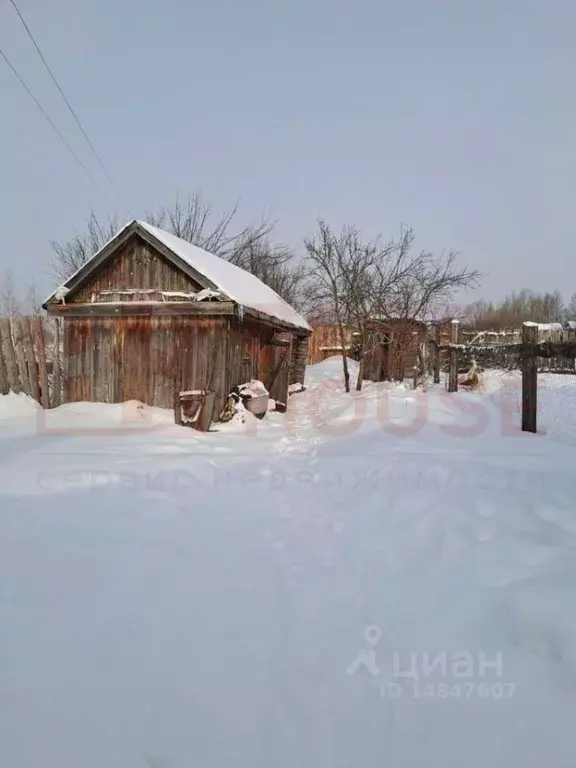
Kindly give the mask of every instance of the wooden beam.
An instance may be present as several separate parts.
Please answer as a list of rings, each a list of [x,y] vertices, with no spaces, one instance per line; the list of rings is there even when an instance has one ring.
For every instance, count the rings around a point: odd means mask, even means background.
[[[2,348],[1,337],[0,340],[0,395],[6,395],[10,392],[10,387],[8,381],[8,377],[7,366],[5,362],[3,353]]]
[[[539,355],[538,346],[538,325],[524,322],[522,330],[522,431],[533,433],[537,433],[537,359]]]
[[[167,316],[190,315],[206,316],[215,315],[234,315],[236,306],[231,302],[216,302],[126,302],[67,304],[49,305],[48,310],[49,314],[61,317],[88,317],[92,316],[109,317],[138,316]]]
[[[458,340],[459,324],[457,320],[453,320],[451,324],[451,339],[452,345],[450,348],[449,371],[448,392],[458,392],[458,346],[457,348]]]
[[[248,307],[244,307],[244,314],[255,319],[260,323],[278,330],[284,330],[295,334],[300,337],[305,338],[310,337],[313,332],[311,329],[306,329],[302,327],[279,319],[270,315],[257,310],[252,309]]]
[[[441,357],[440,345],[441,339],[441,326],[438,324],[435,329],[434,359],[434,383],[440,383]]]

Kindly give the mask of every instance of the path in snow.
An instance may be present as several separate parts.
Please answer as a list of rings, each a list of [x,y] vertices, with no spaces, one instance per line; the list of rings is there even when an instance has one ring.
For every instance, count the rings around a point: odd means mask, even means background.
[[[186,768],[191,765],[326,768],[375,765],[398,767],[573,766],[576,677],[574,450],[519,432],[504,419],[489,396],[457,395],[464,411],[454,412],[442,391],[419,394],[369,385],[364,395],[343,395],[333,387],[334,361],[312,368],[309,391],[291,398],[292,414],[225,428],[203,437],[165,424],[152,432],[134,428],[124,435],[32,437],[29,421],[15,420],[10,436],[29,433],[18,456],[11,456],[10,441],[0,439],[0,476],[4,490],[0,518],[0,737],[1,763],[17,768],[57,765],[61,768]],[[412,666],[426,673],[427,656],[448,662],[417,683],[399,675]],[[404,436],[390,433],[411,424],[418,407],[425,416],[422,427]],[[501,661],[501,677],[491,667],[480,677],[482,658]],[[471,669],[455,666],[458,652],[466,652]]]

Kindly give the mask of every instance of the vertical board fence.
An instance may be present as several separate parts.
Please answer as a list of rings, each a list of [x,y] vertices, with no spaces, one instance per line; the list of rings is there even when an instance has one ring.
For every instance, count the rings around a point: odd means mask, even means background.
[[[60,333],[57,321],[38,316],[24,316],[20,317],[0,317],[0,394],[6,395],[10,392],[17,394],[22,393],[34,399],[44,408],[57,407],[61,402],[61,388]]]

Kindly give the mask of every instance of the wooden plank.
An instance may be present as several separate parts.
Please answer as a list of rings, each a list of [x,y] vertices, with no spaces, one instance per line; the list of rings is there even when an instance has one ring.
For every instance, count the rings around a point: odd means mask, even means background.
[[[19,374],[19,379],[21,383],[21,389],[27,396],[32,396],[32,389],[30,385],[30,381],[28,375],[24,345],[24,328],[19,318],[12,318],[10,322],[12,330],[12,336],[14,344],[14,348]]]
[[[60,351],[61,337],[61,322],[59,318],[55,318],[55,334],[53,354],[53,369],[52,392],[52,401],[53,407],[59,407],[62,401],[61,361]]]
[[[441,347],[440,349],[441,341],[441,326],[437,325],[435,329],[434,363],[434,383],[440,383],[441,359]]]
[[[37,316],[31,319],[34,336],[39,370],[39,381],[41,392],[41,403],[44,409],[50,408],[50,397],[46,355],[46,349],[44,331],[44,325],[41,317]]]
[[[448,391],[451,392],[458,392],[458,346],[450,346]],[[459,326],[458,321],[452,321],[451,332],[451,340],[453,345],[458,345],[458,334]]]
[[[22,328],[24,348],[28,375],[32,396],[39,404],[42,398],[39,380],[39,369],[34,347],[32,323],[30,316],[19,318]]]
[[[0,339],[0,394],[5,395],[9,394],[10,388],[8,381],[8,377],[7,366],[4,357],[2,349],[1,336]]]
[[[58,305],[50,306],[49,313],[56,316],[65,317],[91,317],[158,316],[197,315],[203,316],[218,315],[234,315],[236,306],[231,302],[177,302],[129,302],[125,303],[79,304]]]
[[[8,381],[11,390],[17,394],[23,391],[23,385],[20,377],[20,373],[13,342],[11,320],[3,317],[0,321],[0,340],[6,365]]]
[[[522,331],[522,431],[533,433],[537,433],[537,357],[538,325],[524,323]]]

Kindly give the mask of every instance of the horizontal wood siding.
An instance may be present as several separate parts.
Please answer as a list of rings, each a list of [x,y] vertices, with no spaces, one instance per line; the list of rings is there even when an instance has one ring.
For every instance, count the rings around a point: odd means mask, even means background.
[[[66,303],[75,302],[79,303],[91,301],[92,294],[103,291],[135,289],[180,292],[195,292],[201,290],[200,286],[156,251],[138,235],[133,235],[112,258],[102,264],[91,277],[88,284],[66,298]],[[137,300],[137,296],[125,295],[122,301]]]

